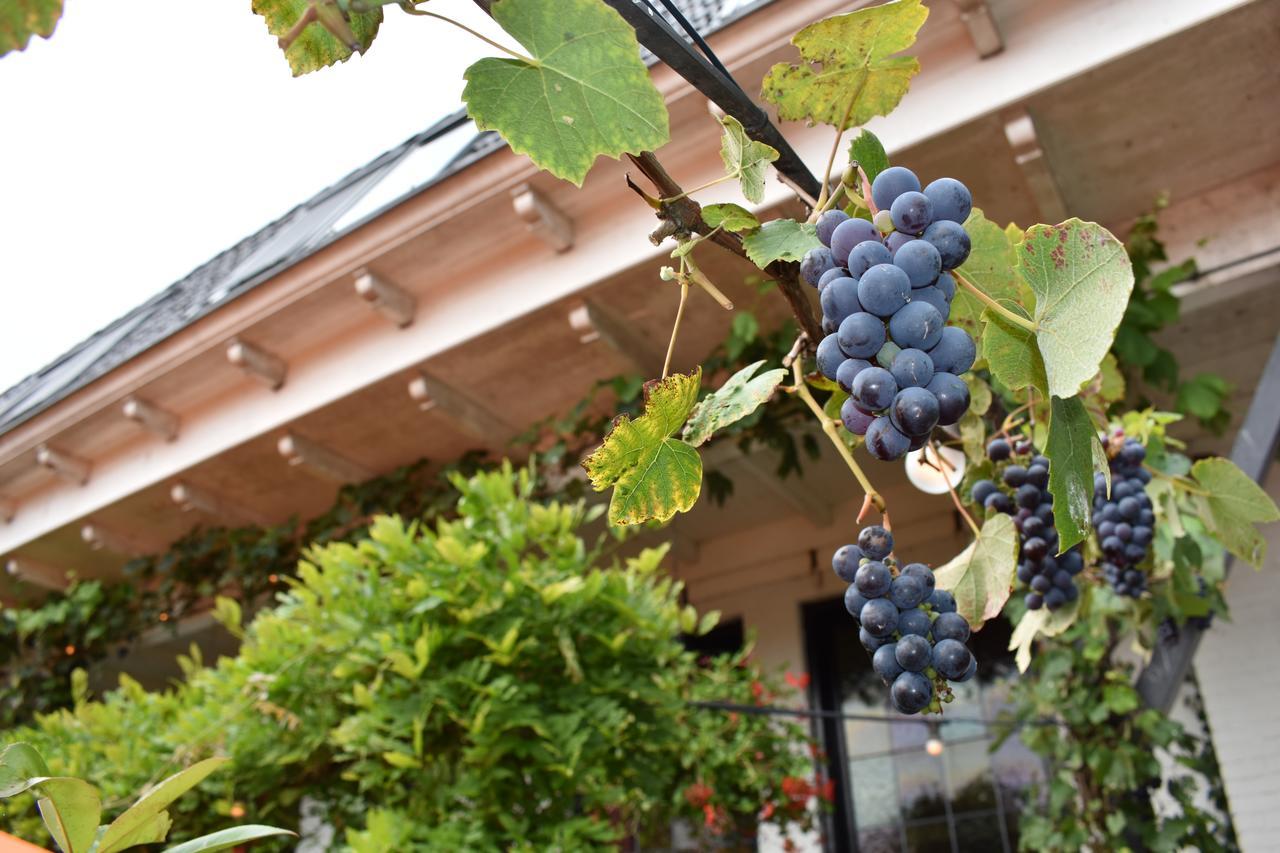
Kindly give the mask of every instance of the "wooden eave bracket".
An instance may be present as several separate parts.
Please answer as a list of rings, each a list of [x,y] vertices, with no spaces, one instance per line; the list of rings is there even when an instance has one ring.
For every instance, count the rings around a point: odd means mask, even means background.
[[[300,467],[320,477],[344,484],[359,483],[370,479],[375,475],[372,471],[333,450],[305,437],[289,432],[280,438],[277,443],[278,452],[285,458],[290,465]]]
[[[409,394],[423,411],[437,410],[475,436],[496,447],[503,447],[518,430],[501,416],[470,395],[451,385],[433,373],[421,369],[410,381],[408,387]]]
[[[41,444],[36,449],[36,460],[38,464],[52,471],[67,482],[82,486],[88,482],[92,467],[89,461],[51,447],[46,444]]]
[[[287,372],[287,364],[283,359],[259,347],[238,339],[234,339],[228,343],[226,354],[228,361],[249,376],[265,385],[272,390],[277,390],[284,385]]]
[[[24,557],[12,557],[5,562],[5,571],[11,577],[51,591],[64,591],[70,584],[66,571],[50,565]]]
[[[360,270],[355,274],[354,285],[357,295],[402,329],[411,324],[415,315],[417,307],[416,298],[406,290],[383,279],[368,270]]]
[[[104,526],[93,521],[83,525],[81,529],[81,538],[92,550],[103,551],[127,557],[137,557],[159,552],[162,548],[157,544],[141,540],[131,535]]]
[[[176,439],[179,429],[179,420],[176,415],[137,397],[130,396],[122,403],[122,412],[125,417],[136,422],[145,429],[165,441],[172,441]]]
[[[600,340],[629,361],[637,371],[646,377],[660,376],[665,354],[657,349],[650,340],[637,329],[635,323],[614,309],[598,301],[588,298],[570,311],[568,319],[571,328],[578,333],[580,341],[585,344]]]
[[[572,219],[542,192],[528,184],[524,184],[512,190],[512,202],[516,213],[534,235],[558,252],[565,252],[574,245],[574,225]]]
[[[1056,223],[1067,219],[1067,207],[1046,155],[1042,147],[1035,119],[1024,106],[1005,114],[1005,134],[1019,168],[1037,205],[1042,221]]]
[[[965,25],[980,57],[984,59],[999,53],[1004,49],[1004,41],[987,0],[956,0],[961,12],[961,20]]]
[[[176,506],[184,513],[197,512],[224,522],[244,522],[262,526],[271,526],[271,520],[251,509],[213,492],[185,481],[178,481],[170,487],[170,496]]]

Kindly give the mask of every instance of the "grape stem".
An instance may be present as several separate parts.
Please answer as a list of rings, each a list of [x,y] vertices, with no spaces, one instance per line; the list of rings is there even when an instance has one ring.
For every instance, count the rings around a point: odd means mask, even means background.
[[[738,178],[739,174],[735,173],[721,176],[696,187],[685,190],[676,195],[660,199],[660,203],[671,203],[685,198],[692,194],[730,180]]]
[[[853,457],[847,445],[839,435],[833,421],[816,401],[805,382],[802,370],[802,358],[796,357],[791,364],[793,374],[794,390],[806,404],[818,419],[822,426],[823,431],[828,437],[861,486],[866,496],[866,500],[873,504],[882,515],[886,512],[885,501],[872,485]]]
[[[407,14],[434,18],[444,21],[466,32],[493,47],[503,52],[519,61],[532,67],[541,67],[540,61],[509,48],[483,35],[458,21],[441,14],[420,9],[406,4],[401,7]]]
[[[974,284],[957,270],[952,270],[951,274],[955,280],[972,293],[982,302],[1005,319],[1033,333],[1039,330],[1037,325],[1032,321],[1020,315],[1001,305],[991,297],[982,291]]]
[[[814,209],[824,209],[828,196],[832,169],[850,118],[855,104],[862,94],[870,75],[864,74],[858,86],[851,94],[840,122],[836,125],[837,131],[827,162],[822,183],[822,188]]]
[[[1191,484],[1194,482],[1182,476],[1172,475],[1158,469],[1148,464],[1144,463],[1142,467],[1150,472],[1154,475],[1170,480],[1175,486],[1189,493],[1207,497],[1213,493]]]
[[[953,466],[942,456],[934,442],[930,440],[929,447],[938,464],[933,463],[927,456],[921,456],[922,460],[933,467],[941,473],[945,484],[956,508],[965,520],[975,536],[981,536],[981,530],[972,517],[963,505],[952,483],[947,470]]]
[[[673,355],[676,340],[683,315],[689,291],[688,278],[682,275],[680,279],[680,297],[677,311],[664,361],[661,379],[665,379],[668,375]]]

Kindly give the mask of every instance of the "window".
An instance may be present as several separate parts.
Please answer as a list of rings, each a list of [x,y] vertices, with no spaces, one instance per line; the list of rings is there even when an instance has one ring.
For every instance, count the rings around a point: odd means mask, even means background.
[[[978,677],[967,683],[954,685],[956,697],[943,714],[938,732],[945,749],[939,757],[924,751],[930,728],[916,722],[822,719],[819,732],[838,793],[836,807],[828,826],[829,849],[867,853],[954,853],[962,851],[1015,851],[1018,843],[1017,818],[1026,802],[1028,785],[1042,777],[1042,764],[1012,735],[994,752],[990,751],[1000,732],[987,724],[1006,704],[1008,684],[1017,673],[1007,647],[1011,626],[998,619],[973,636],[969,644],[979,659]],[[814,700],[823,710],[838,710],[848,714],[899,717],[888,705],[887,690],[871,669],[869,656],[858,641],[856,626],[838,598],[804,607],[807,661],[814,680]]]

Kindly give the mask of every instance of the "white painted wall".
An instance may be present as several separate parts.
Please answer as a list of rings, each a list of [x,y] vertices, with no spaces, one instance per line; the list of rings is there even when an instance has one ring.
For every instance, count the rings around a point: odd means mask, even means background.
[[[1265,529],[1269,552],[1262,572],[1236,562],[1229,579],[1226,594],[1232,621],[1216,620],[1211,630],[1206,633],[1194,660],[1239,842],[1245,852],[1280,850],[1280,617],[1280,524]],[[1280,501],[1280,470],[1273,470],[1265,483],[1269,494]]]

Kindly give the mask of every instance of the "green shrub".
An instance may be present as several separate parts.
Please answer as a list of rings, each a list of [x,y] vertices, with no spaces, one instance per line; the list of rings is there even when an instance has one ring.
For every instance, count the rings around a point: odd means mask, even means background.
[[[455,517],[428,527],[386,516],[375,520],[365,541],[324,545],[309,552],[290,591],[248,626],[240,653],[207,669],[190,659],[186,682],[164,693],[148,693],[128,680],[100,702],[83,699],[3,738],[31,742],[56,771],[102,780],[107,811],[140,787],[208,754],[228,755],[235,767],[179,804],[174,824],[193,835],[224,824],[226,816],[296,827],[304,795],[325,805],[328,820],[355,849],[581,849],[652,831],[683,814],[719,833],[752,822],[763,806],[774,821],[806,820],[807,811],[783,807],[812,766],[795,725],[693,707],[690,700],[748,701],[776,688],[739,657],[698,663],[677,638],[698,626],[695,612],[679,604],[679,586],[660,571],[661,549],[620,562],[605,555],[617,543],[606,536],[589,546],[579,531],[595,515],[581,504],[533,503],[531,475],[504,470],[454,482],[461,493]],[[227,601],[223,620],[239,631],[237,609]]]

